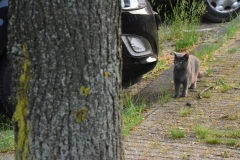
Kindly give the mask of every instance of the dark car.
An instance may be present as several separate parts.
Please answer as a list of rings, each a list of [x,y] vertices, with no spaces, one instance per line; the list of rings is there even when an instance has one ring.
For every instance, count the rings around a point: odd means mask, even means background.
[[[142,75],[146,73],[154,68],[157,62],[158,56],[158,35],[157,31],[158,27],[157,18],[157,13],[153,11],[151,4],[146,0],[122,0],[122,48],[123,64],[123,68],[122,77],[123,87],[126,87],[135,83],[140,79],[141,79]]]
[[[239,11],[240,11],[240,0],[195,0],[196,2],[199,1],[201,2],[202,1],[205,3],[206,7],[206,12],[203,17],[208,20],[214,22],[222,22],[229,21],[237,16]],[[154,5],[155,3],[154,7],[156,10],[156,7],[162,5],[171,3],[173,4],[177,2],[179,0],[150,0]],[[194,0],[190,0],[192,1]]]
[[[156,13],[152,9],[150,3],[146,0],[122,0],[122,54],[123,60],[122,79],[122,83],[123,87],[127,87],[135,83],[146,73],[154,68],[157,62],[158,50],[158,37],[157,30]],[[14,111],[14,107],[10,104],[8,98],[11,92],[10,83],[10,79],[8,69],[8,63],[6,54],[7,36],[7,18],[8,0],[0,0],[0,54],[0,113],[8,113],[11,117]]]
[[[0,0],[0,113],[5,114],[6,114],[6,111],[3,106],[5,106],[7,110],[8,114],[9,112],[11,116],[13,112],[13,106],[7,107],[9,103],[8,102],[8,97],[10,94],[11,93],[10,82],[9,74],[7,64],[8,66],[8,63],[6,55],[7,49],[6,51],[7,39],[7,25],[8,21],[7,17],[8,7],[8,0]]]

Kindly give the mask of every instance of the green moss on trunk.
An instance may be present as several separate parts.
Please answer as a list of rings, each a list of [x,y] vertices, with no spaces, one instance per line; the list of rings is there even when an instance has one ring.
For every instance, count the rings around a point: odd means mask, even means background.
[[[16,110],[13,116],[13,120],[15,121],[17,125],[17,129],[18,133],[17,132],[17,137],[15,137],[15,143],[16,155],[16,159],[20,159],[24,160],[27,159],[28,154],[29,150],[28,137],[28,129],[26,119],[25,120],[28,103],[28,93],[31,76],[30,78],[30,68],[31,64],[27,51],[27,47],[25,43],[23,46],[22,44],[22,51],[24,56],[23,61],[22,68],[22,72],[19,79],[18,89],[17,98],[17,103]]]

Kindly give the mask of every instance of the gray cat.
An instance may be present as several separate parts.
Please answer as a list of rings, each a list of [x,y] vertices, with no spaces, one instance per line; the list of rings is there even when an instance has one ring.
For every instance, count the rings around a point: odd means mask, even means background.
[[[200,67],[200,62],[198,58],[192,55],[187,54],[179,53],[174,52],[175,57],[174,58],[174,65],[173,76],[175,88],[175,93],[173,96],[173,98],[177,98],[179,97],[179,93],[180,85],[183,84],[183,90],[181,96],[182,97],[186,97],[188,92],[188,88],[191,89],[197,88],[196,87],[197,79],[200,78],[204,77],[206,74],[206,72],[201,72],[199,71]]]

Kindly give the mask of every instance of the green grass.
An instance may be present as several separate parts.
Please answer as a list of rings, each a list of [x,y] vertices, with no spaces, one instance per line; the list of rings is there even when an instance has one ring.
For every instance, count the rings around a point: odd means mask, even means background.
[[[237,21],[235,20],[233,20],[233,17],[231,23],[230,22],[227,26],[227,33],[226,31],[227,38],[237,37],[236,36],[236,34],[239,27]]]
[[[209,92],[204,92],[202,93],[201,94],[202,98],[210,98],[211,97],[211,93]]]
[[[239,141],[240,135],[240,131],[239,129],[235,129],[230,131],[227,131],[215,129],[210,130],[209,128],[202,126],[196,125],[198,126],[195,126],[194,130],[196,137],[196,138],[204,140],[206,143],[211,144],[223,144],[228,145],[239,146],[240,144],[240,139]]]
[[[198,31],[200,24],[201,18],[205,11],[205,6],[203,2],[201,2],[194,0],[190,2],[186,0],[178,0],[177,4],[175,5],[171,5],[171,12],[165,12],[164,17],[165,20],[161,26],[159,33],[160,41],[172,40],[174,43],[176,52],[177,51],[182,51],[192,47],[193,46],[199,41],[200,35]],[[160,10],[164,9],[160,7],[159,10]]]
[[[227,151],[225,151],[221,153],[222,158],[230,158],[231,156],[231,152]]]
[[[206,76],[211,76],[213,72],[213,66],[211,67],[209,66],[206,70]]]
[[[178,1],[176,5],[172,6],[172,16],[165,18],[170,21],[172,26],[170,30],[170,34],[173,39],[176,39],[175,43],[176,49],[174,50],[178,51],[182,51],[185,50],[194,45],[198,42],[199,38],[199,32],[197,31],[200,25],[201,17],[204,13],[205,9],[205,5],[201,2],[194,1],[190,2],[186,0],[180,0],[182,1]]]
[[[189,159],[189,155],[191,154],[184,152],[180,154],[180,158],[181,160],[185,160]]]
[[[231,54],[235,54],[237,51],[237,49],[235,48],[233,48],[229,50],[228,53]]]
[[[181,110],[180,113],[181,116],[186,116],[190,114],[192,110],[193,109],[187,108],[185,108]]]
[[[193,54],[200,59],[202,63],[209,62],[214,60],[214,56],[213,52],[217,49],[218,49],[219,46],[217,44],[211,45],[206,45],[208,44],[204,45],[203,45],[201,49],[197,50],[194,51]]]
[[[228,138],[240,138],[240,130],[238,129],[234,129],[236,130],[229,131],[226,136]]]
[[[11,121],[3,115],[0,115],[0,152],[8,152],[14,150],[14,137],[13,128],[11,124]]]
[[[210,132],[208,128],[201,126],[196,126],[194,129],[195,133],[197,138],[204,139],[208,136],[209,132]]]
[[[161,60],[159,60],[155,68],[158,70],[164,70],[170,67],[168,66],[166,60],[164,59]]]
[[[168,92],[166,88],[165,87],[162,93],[162,94],[159,95],[158,99],[160,104],[162,105],[168,101],[171,97]]]
[[[215,137],[222,138],[225,136],[225,132],[221,130],[211,130],[210,135]]]
[[[189,27],[185,32],[179,39],[175,41],[175,50],[179,52],[180,52],[192,47],[193,46],[199,41],[199,32],[197,31],[198,27],[199,26],[189,26]]]
[[[221,92],[221,93],[225,93],[230,90],[234,88],[237,84],[233,83],[231,83],[229,84],[224,82],[224,78],[225,77],[221,78],[216,82],[212,83],[212,88],[213,88]]]
[[[220,91],[221,93],[225,93],[229,90],[233,88],[232,87],[231,85],[223,84],[224,85],[220,85]]]
[[[218,130],[214,129],[216,130],[210,130],[208,131],[208,135],[211,135],[212,137],[225,138],[233,138],[231,139],[236,138],[236,139],[240,138],[240,131],[239,129],[235,129],[228,131]]]
[[[4,130],[6,131],[1,130],[0,133],[0,152],[6,152],[14,150],[14,137],[13,130]]]
[[[145,104],[145,100],[142,100],[139,102],[133,100],[132,96],[128,96],[127,98],[128,98],[126,103],[122,111],[123,129],[122,133],[124,134],[122,135],[127,135],[134,127],[139,125],[143,118],[142,115],[144,108]]]
[[[221,144],[222,142],[220,138],[214,137],[207,137],[206,139],[205,137],[205,142],[209,144]]]
[[[240,141],[237,139],[224,139],[223,142],[223,144],[234,146],[239,146],[240,145]]]
[[[178,129],[171,129],[170,132],[170,137],[175,139],[184,138],[186,133],[185,132],[184,130]]]
[[[237,120],[239,117],[236,115],[230,115],[227,119],[231,121]]]

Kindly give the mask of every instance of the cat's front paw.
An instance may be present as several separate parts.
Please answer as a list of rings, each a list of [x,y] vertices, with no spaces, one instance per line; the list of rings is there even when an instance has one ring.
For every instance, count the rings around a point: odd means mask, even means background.
[[[182,96],[180,97],[186,97],[188,95],[185,93],[180,95]]]
[[[179,94],[175,94],[174,93],[173,98],[178,98],[179,96]]]
[[[188,88],[191,89],[195,89],[196,87],[196,83],[195,83],[191,84],[192,85]]]

